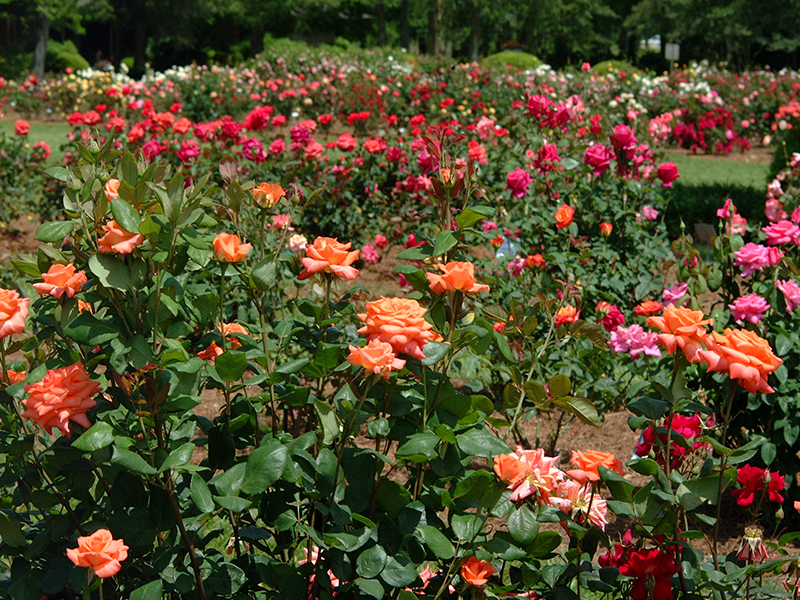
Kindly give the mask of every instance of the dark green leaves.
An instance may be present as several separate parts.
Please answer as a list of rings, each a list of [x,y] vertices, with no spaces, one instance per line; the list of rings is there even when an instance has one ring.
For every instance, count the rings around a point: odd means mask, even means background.
[[[280,478],[286,466],[288,459],[288,453],[285,447],[278,441],[272,440],[263,443],[251,453],[247,460],[245,474],[241,490],[244,494],[259,494],[264,492]]]

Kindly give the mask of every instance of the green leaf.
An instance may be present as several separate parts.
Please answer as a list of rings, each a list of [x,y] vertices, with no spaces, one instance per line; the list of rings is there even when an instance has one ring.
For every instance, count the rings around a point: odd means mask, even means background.
[[[416,433],[411,435],[406,442],[399,446],[396,452],[396,456],[416,463],[423,463],[433,459],[437,456],[436,448],[440,441],[439,437],[432,431],[428,431],[421,433]]]
[[[113,216],[119,226],[127,232],[135,234],[139,232],[139,228],[141,223],[141,219],[135,207],[121,198],[113,198],[110,202]]]
[[[458,243],[458,237],[453,231],[443,231],[438,234],[435,242],[432,256],[439,256],[445,254],[455,247]]]
[[[326,446],[330,444],[336,439],[339,434],[340,430],[339,422],[334,408],[328,404],[314,397],[313,402],[323,434],[322,445]]]
[[[628,404],[628,408],[637,415],[643,416],[652,421],[658,420],[668,411],[669,407],[667,402],[649,397],[642,397]]]
[[[455,554],[455,549],[453,545],[441,531],[433,526],[426,525],[417,528],[424,542],[438,559],[447,560],[451,559]]]
[[[252,452],[247,459],[245,475],[241,490],[244,494],[259,494],[264,492],[280,478],[288,461],[288,453],[284,445],[274,439],[261,445]]]
[[[115,446],[112,453],[111,463],[117,466],[139,474],[150,475],[155,474],[158,472],[139,455],[127,449]]]
[[[59,243],[70,234],[74,226],[74,221],[53,221],[38,226],[35,235],[35,240],[47,243]]]
[[[548,381],[547,388],[551,395],[557,398],[567,396],[570,394],[571,386],[571,382],[568,377],[561,374],[557,374]]]
[[[491,459],[497,455],[511,452],[509,447],[498,438],[486,430],[481,428],[472,428],[456,437],[458,446],[461,451],[467,454],[484,458]]]
[[[387,555],[384,549],[379,545],[374,545],[363,552],[359,555],[356,561],[356,571],[359,576],[370,579],[377,577],[384,568],[387,562]]]
[[[240,380],[242,376],[247,369],[248,365],[248,361],[244,352],[238,351],[231,351],[229,350],[217,357],[214,364],[218,374],[223,381],[230,382],[234,382]]]
[[[465,208],[455,219],[457,225],[460,229],[464,229],[473,225],[482,219],[491,217],[495,214],[496,209],[492,207],[479,205],[479,206]]]
[[[508,518],[507,522],[508,530],[514,540],[518,543],[523,545],[527,545],[533,542],[537,537],[539,530],[539,525],[535,514],[528,506],[523,504]]]
[[[88,266],[90,270],[97,278],[100,283],[105,287],[116,289],[122,291],[134,290],[136,286],[134,286],[129,272],[124,263],[115,257],[100,253],[91,256],[88,262]]]
[[[451,348],[450,344],[442,342],[435,342],[429,341],[424,345],[423,350],[425,357],[421,362],[424,366],[430,366],[434,365],[444,358]]]
[[[69,175],[69,171],[66,167],[55,166],[54,167],[50,167],[44,170],[45,174],[54,179],[63,183],[67,182]]]
[[[104,321],[99,320],[86,310],[71,321],[64,328],[65,335],[74,341],[83,344],[93,347],[120,336],[119,329]]]
[[[160,600],[162,596],[163,582],[160,578],[132,591],[130,595],[130,600]]]
[[[275,286],[276,278],[276,264],[270,259],[264,259],[253,268],[251,275],[256,286],[261,291],[269,291]]]
[[[569,399],[567,402],[572,412],[582,421],[587,424],[597,427],[600,425],[598,412],[590,400],[584,397],[577,396]]]
[[[93,425],[72,443],[73,447],[84,452],[91,452],[99,450],[113,444],[113,427],[106,422],[100,421]]]
[[[391,556],[387,558],[387,563],[380,575],[383,580],[390,586],[401,589],[410,585],[417,579],[417,572],[414,565],[407,556],[401,555]]]
[[[236,496],[213,496],[214,501],[221,507],[234,513],[239,513],[245,510],[251,506],[251,502],[247,499]]]
[[[21,530],[20,522],[8,516],[0,511],[0,538],[8,545],[14,548],[20,548],[25,546],[27,541]]]
[[[187,464],[191,458],[196,445],[188,441],[175,450],[171,452],[158,469],[159,472],[163,472],[169,469]]]
[[[190,487],[191,498],[196,507],[203,513],[209,513],[214,511],[215,505],[209,487],[203,478],[196,472],[192,477]]]
[[[385,590],[380,581],[373,579],[360,579],[360,578],[355,581],[356,585],[363,594],[375,598],[379,600],[385,597]]]
[[[126,152],[119,161],[117,171],[119,180],[127,183],[131,185],[135,185],[139,179],[137,162],[131,152]]]

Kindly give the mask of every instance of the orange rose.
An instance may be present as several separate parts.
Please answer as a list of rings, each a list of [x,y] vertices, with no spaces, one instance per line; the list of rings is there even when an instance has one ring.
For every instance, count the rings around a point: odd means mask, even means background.
[[[613,230],[613,226],[612,224],[607,222],[604,222],[599,225],[601,234],[602,235],[606,237],[610,236]]]
[[[113,576],[118,573],[121,567],[120,562],[127,558],[128,548],[122,540],[114,540],[111,533],[106,529],[100,529],[89,536],[79,537],[77,541],[79,547],[66,550],[68,558],[77,566],[91,568],[99,578],[105,578]]]
[[[585,452],[572,451],[571,463],[579,469],[567,471],[570,476],[579,481],[600,481],[598,466],[602,466],[623,475],[623,463],[611,453],[590,450]]]
[[[242,244],[238,236],[234,234],[219,233],[215,238],[213,244],[215,254],[218,260],[232,263],[239,262],[244,259],[251,249],[251,244]]]
[[[136,234],[128,232],[118,225],[113,219],[101,227],[106,234],[98,240],[98,248],[100,252],[109,253],[127,254],[131,253],[144,242],[144,236],[141,234]]]
[[[24,371],[17,372],[7,368],[6,373],[7,384],[12,385],[24,381],[28,374]]]
[[[649,316],[646,321],[649,326],[658,328],[664,333],[658,334],[659,340],[669,353],[673,353],[679,345],[689,362],[701,362],[696,354],[701,348],[704,341],[707,336],[706,325],[713,325],[713,319],[703,319],[704,315],[701,311],[694,311],[688,308],[669,305],[663,310],[663,316]]]
[[[532,269],[537,268],[543,268],[546,264],[543,256],[539,253],[532,255],[528,255],[525,259],[525,266]]]
[[[408,299],[382,297],[366,304],[367,313],[357,315],[366,324],[357,332],[371,339],[377,339],[391,345],[395,353],[402,353],[415,358],[421,359],[425,357],[422,349],[428,341],[441,341],[442,337],[433,331],[433,326],[425,320],[426,309],[421,306],[416,300]]]
[[[661,311],[663,306],[661,302],[655,301],[646,301],[641,303],[634,308],[634,314],[641,316],[653,315]]]
[[[60,300],[66,294],[68,298],[73,297],[87,281],[87,278],[84,271],[77,272],[73,264],[53,264],[47,273],[42,273],[43,283],[36,283],[32,285],[41,296],[50,295]]]
[[[263,209],[269,209],[275,206],[285,195],[285,191],[281,186],[277,184],[262,183],[258,186],[253,188],[252,193],[254,197],[254,201],[256,205]]]
[[[93,398],[102,389],[98,383],[90,379],[81,363],[76,363],[71,366],[49,370],[41,381],[24,387],[29,396],[23,403],[27,409],[21,416],[32,419],[50,434],[53,428],[58,428],[69,438],[71,420],[87,428],[91,426],[84,412],[97,405]]]
[[[27,298],[22,298],[18,292],[14,290],[0,289],[0,338],[4,338],[14,334],[19,334],[24,330],[25,324],[25,319],[28,314],[28,307],[30,300]]]
[[[462,262],[455,261],[444,264],[438,264],[437,267],[445,274],[441,275],[428,273],[427,277],[430,283],[430,288],[435,294],[440,295],[444,293],[458,290],[467,293],[476,293],[484,291],[488,292],[490,288],[486,285],[477,283],[474,274],[474,265],[469,262]]]
[[[753,393],[761,392],[770,393],[774,392],[767,382],[767,378],[784,362],[775,356],[768,342],[750,330],[727,328],[723,335],[713,331],[706,341],[708,350],[697,350],[698,360],[706,363],[709,371],[726,371],[732,379],[738,380],[744,388]]]
[[[503,454],[495,456],[493,460],[494,464],[493,470],[500,480],[512,484],[524,478],[530,470],[530,465],[521,460],[514,452],[509,454]]]
[[[225,335],[225,339],[230,342],[230,349],[235,350],[242,346],[241,341],[229,334],[237,333],[249,336],[249,332],[241,325],[237,323],[224,323],[222,329],[218,328],[220,335]],[[213,341],[210,346],[196,355],[203,360],[212,360],[223,353],[222,348]]]
[[[351,243],[342,244],[336,238],[319,237],[314,240],[313,245],[307,245],[306,250],[307,256],[301,259],[304,268],[298,277],[301,281],[321,272],[332,273],[342,279],[352,280],[356,278],[359,271],[350,265],[358,259],[361,250],[348,251],[352,247]]]
[[[574,323],[580,316],[580,312],[574,307],[570,305],[567,305],[560,308],[556,314],[555,319],[555,326],[558,327],[566,323]]]
[[[388,379],[391,371],[402,369],[405,365],[406,361],[397,357],[391,345],[376,338],[370,340],[365,347],[358,347],[351,345],[349,347],[350,353],[347,360],[353,365],[361,367],[376,374],[382,374],[384,379]]]
[[[497,571],[490,562],[481,560],[473,556],[468,559],[461,567],[461,576],[467,583],[476,587],[481,587],[485,585],[490,577]]]
[[[119,194],[118,191],[120,186],[120,182],[117,178],[109,179],[105,186],[105,193],[107,200],[119,198]]]
[[[562,229],[566,228],[573,222],[574,212],[575,212],[573,208],[566,204],[562,204],[556,212],[555,216],[556,224],[557,228]]]

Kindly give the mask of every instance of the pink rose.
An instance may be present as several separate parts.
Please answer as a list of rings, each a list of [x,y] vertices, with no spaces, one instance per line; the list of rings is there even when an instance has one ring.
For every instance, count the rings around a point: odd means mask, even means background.
[[[736,208],[733,204],[730,198],[725,201],[724,206],[716,212],[717,216],[723,219],[731,219],[732,215],[736,214]]]
[[[783,293],[787,312],[793,312],[800,304],[800,286],[793,280],[779,280],[774,283],[775,288],[780,290]]]
[[[617,156],[622,151],[636,146],[637,140],[632,130],[627,125],[622,124],[615,126],[614,133],[610,135],[610,140],[612,145],[617,152]]]
[[[595,144],[586,149],[584,157],[584,163],[592,168],[595,176],[599,176],[609,168],[611,155],[609,148],[601,144]]]
[[[782,220],[766,227],[762,228],[767,237],[767,244],[771,246],[775,246],[787,243],[792,243],[795,245],[800,245],[800,227],[787,220]]]
[[[771,198],[766,201],[765,208],[765,214],[769,221],[774,222],[786,219],[788,215],[783,208],[783,203],[779,200],[775,198]]]
[[[645,331],[639,324],[634,324],[626,328],[624,327],[617,327],[611,334],[609,344],[615,353],[628,353],[633,358],[637,358],[642,354],[655,357],[660,357],[661,353],[658,347],[658,337],[656,333]]]
[[[532,179],[527,171],[520,168],[518,168],[507,175],[507,185],[505,189],[511,190],[511,198],[523,198],[527,192]]]
[[[738,322],[747,321],[753,324],[757,324],[763,317],[765,312],[771,307],[764,298],[757,294],[753,293],[737,298],[729,307],[732,311],[734,319]]]
[[[679,301],[688,293],[688,283],[682,283],[676,284],[665,289],[662,294],[663,302],[665,306],[674,305],[680,305]]]
[[[727,234],[732,235],[742,235],[746,233],[747,220],[743,217],[738,214],[733,214],[730,220],[725,223],[725,230]]]
[[[749,277],[755,270],[762,271],[764,267],[770,265],[769,254],[769,249],[765,246],[759,244],[749,243],[739,249],[736,253],[734,263],[735,266],[742,266],[742,277]]]
[[[639,215],[637,215],[637,220],[642,220],[653,221],[657,219],[660,213],[650,205],[646,205],[642,207]]]

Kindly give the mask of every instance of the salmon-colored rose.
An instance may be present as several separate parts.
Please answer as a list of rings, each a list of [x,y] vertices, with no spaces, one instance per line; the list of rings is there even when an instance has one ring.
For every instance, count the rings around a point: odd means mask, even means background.
[[[244,259],[251,249],[251,244],[242,244],[238,236],[234,234],[220,233],[215,238],[213,244],[215,255],[221,261],[232,263],[239,262]]]
[[[14,290],[0,289],[0,338],[4,338],[14,334],[19,334],[24,330],[25,324],[25,319],[28,314],[28,307],[30,300],[27,298],[22,298],[18,292]]]
[[[47,272],[42,274],[43,283],[36,283],[32,285],[41,296],[50,295],[60,300],[66,294],[68,298],[73,297],[87,281],[85,271],[76,272],[75,266],[72,263],[64,265],[60,264],[53,264]]]
[[[358,259],[360,250],[349,251],[352,245],[351,243],[342,244],[336,238],[319,237],[314,240],[313,245],[307,245],[306,250],[307,256],[301,259],[304,268],[298,279],[303,280],[321,272],[332,273],[342,279],[352,280],[356,278],[359,271],[350,265]]]
[[[589,481],[600,481],[598,466],[600,466],[616,472],[621,475],[623,474],[623,463],[611,453],[590,450],[585,452],[575,451],[572,452],[571,463],[578,468],[567,472],[570,476],[577,480],[582,482]]]
[[[376,338],[369,341],[369,343],[364,347],[349,346],[350,353],[348,357],[348,361],[355,366],[359,366],[376,374],[382,374],[384,379],[388,379],[391,371],[400,370],[405,366],[406,361],[397,357],[392,347],[389,343],[383,342]]]
[[[540,269],[544,267],[546,263],[545,258],[540,254],[539,253],[532,255],[528,255],[525,259],[525,266],[532,269]]]
[[[122,539],[114,540],[112,534],[106,529],[100,529],[89,536],[79,537],[77,541],[79,547],[66,550],[69,559],[78,567],[92,568],[95,574],[100,578],[105,578],[113,576],[118,573],[121,567],[120,562],[127,558],[129,547],[125,545]]]
[[[557,312],[555,318],[555,326],[558,327],[566,323],[574,323],[580,316],[580,312],[574,307],[570,305],[567,305],[560,308]]]
[[[366,324],[357,332],[371,339],[376,339],[390,344],[396,353],[402,353],[412,357],[420,359],[424,359],[423,347],[429,341],[442,341],[441,336],[434,331],[432,325],[425,320],[426,309],[421,306],[416,300],[411,299],[391,298],[382,297],[366,304],[367,313],[357,315]]]
[[[93,398],[101,389],[101,385],[90,379],[81,363],[76,363],[71,366],[49,370],[41,381],[24,387],[29,396],[23,402],[27,409],[21,416],[32,419],[50,434],[53,428],[58,428],[65,436],[70,437],[70,420],[87,428],[91,426],[85,412],[97,405]]]
[[[106,234],[98,240],[98,247],[100,252],[109,253],[127,254],[131,253],[144,242],[144,236],[141,234],[136,234],[126,231],[116,223],[113,219],[101,227]]]
[[[24,371],[17,372],[7,368],[6,373],[6,379],[8,384],[11,385],[24,381],[28,374]]]
[[[635,315],[644,316],[653,315],[661,311],[663,306],[661,302],[655,301],[645,301],[635,306],[634,311]]]
[[[650,327],[656,327],[662,331],[658,336],[659,340],[669,353],[675,352],[677,347],[681,348],[687,359],[691,362],[700,362],[697,352],[702,349],[702,345],[707,335],[705,327],[713,324],[713,319],[704,319],[703,311],[694,311],[688,308],[669,305],[664,310],[662,316],[650,316],[646,321]]]
[[[104,189],[107,200],[119,198],[119,192],[120,182],[117,178],[113,178],[108,180],[106,184]]]
[[[713,331],[706,341],[707,350],[697,350],[698,362],[706,362],[709,371],[726,371],[732,379],[738,380],[743,387],[753,393],[761,392],[770,393],[774,392],[767,382],[768,376],[776,370],[783,362],[780,358],[776,357],[767,341],[750,330],[727,328],[723,335]]]
[[[562,204],[556,212],[555,216],[556,224],[557,228],[562,229],[566,228],[573,222],[574,214],[574,209],[566,204]]]
[[[78,302],[78,309],[79,313],[84,313],[82,312],[86,311],[91,314],[93,313],[93,309],[91,305],[88,303],[84,301],[79,299]]]
[[[523,461],[514,453],[504,454],[495,456],[493,460],[494,464],[493,469],[498,478],[503,481],[512,484],[524,478],[530,470],[530,465]]]
[[[481,560],[473,556],[468,559],[461,567],[461,575],[464,580],[471,585],[477,587],[481,587],[485,585],[496,570],[490,562]]]
[[[241,325],[237,323],[225,323],[219,331],[220,335],[224,335],[226,340],[230,343],[230,350],[236,350],[242,345],[239,339],[230,334],[236,333],[246,335],[250,333]],[[210,346],[196,355],[203,360],[213,360],[218,356],[224,353],[222,348],[213,341]]]
[[[265,182],[252,189],[255,204],[261,208],[265,209],[269,209],[275,206],[285,195],[285,190],[279,184],[270,184]]]
[[[606,237],[610,236],[613,230],[613,226],[611,223],[607,222],[602,222],[599,227],[600,227],[600,231],[602,236]]]
[[[490,290],[488,285],[476,283],[474,272],[474,265],[469,262],[464,262],[455,261],[444,264],[438,264],[437,266],[443,273],[442,275],[429,273],[427,275],[430,285],[431,290],[438,295],[456,290],[468,293],[477,293]]]

